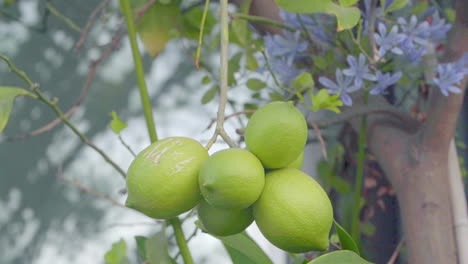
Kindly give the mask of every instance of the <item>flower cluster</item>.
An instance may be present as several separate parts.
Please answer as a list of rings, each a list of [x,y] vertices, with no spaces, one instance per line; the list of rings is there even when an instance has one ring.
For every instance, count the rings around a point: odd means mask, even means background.
[[[366,80],[376,82],[375,86],[370,91],[371,94],[385,94],[387,88],[396,83],[401,78],[402,74],[400,71],[392,75],[389,73],[383,73],[379,71],[376,71],[375,75],[371,73],[364,54],[361,53],[358,58],[350,55],[347,58],[349,68],[344,70],[340,69],[336,69],[335,76],[336,83],[326,77],[320,77],[319,82],[328,89],[331,94],[340,94],[341,99],[345,105],[350,106],[352,105],[352,100],[349,94],[360,89],[363,85],[363,81]]]
[[[302,39],[300,31],[294,32],[284,30],[283,35],[266,35],[264,38],[264,42],[269,65],[274,73],[278,75],[283,82],[288,83],[295,79],[300,74],[305,71],[300,69],[295,66],[294,62],[306,52],[308,48],[308,42]],[[258,70],[264,71],[266,67],[263,67]],[[266,64],[267,62],[262,63]]]
[[[428,47],[432,42],[439,41],[445,38],[452,25],[446,23],[444,19],[441,19],[439,14],[436,10],[432,17],[432,21],[431,25],[428,21],[419,22],[416,16],[412,15],[409,20],[400,17],[397,21],[397,25],[393,25],[390,31],[388,33],[387,26],[383,23],[378,23],[378,31],[375,35],[376,43],[379,47],[378,54],[381,57],[385,56],[389,50],[396,55],[405,55],[410,62],[414,62],[418,61],[427,53]]]
[[[448,96],[449,92],[456,93],[461,93],[461,89],[456,86],[456,85],[460,84],[463,79],[468,72],[468,53],[465,53],[460,60],[456,62],[443,64],[439,64],[434,71],[436,76],[433,80],[433,82],[440,90],[443,95]]]

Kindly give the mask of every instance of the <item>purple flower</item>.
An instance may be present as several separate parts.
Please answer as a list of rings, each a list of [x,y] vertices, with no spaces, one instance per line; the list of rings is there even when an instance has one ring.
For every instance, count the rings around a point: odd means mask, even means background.
[[[258,72],[262,73],[268,70],[267,63],[273,73],[284,83],[288,83],[294,80],[298,76],[306,70],[304,69],[299,69],[294,66],[296,65],[286,66],[285,58],[278,57],[276,58],[270,58],[269,56],[268,61],[262,56],[257,58],[259,65],[264,65],[257,69],[257,73]]]
[[[405,36],[403,43],[408,42],[413,45],[416,43],[422,45],[426,45],[427,43],[426,39],[430,37],[430,30],[429,23],[426,21],[418,24],[417,16],[412,15],[409,21],[407,21],[401,17],[397,20],[400,25],[402,32]]]
[[[377,85],[370,92],[370,94],[374,95],[379,94],[386,94],[386,89],[390,86],[394,84],[401,78],[402,74],[401,72],[398,72],[393,75],[389,73],[383,73],[379,71],[378,70],[376,74],[377,80]]]
[[[373,81],[377,78],[369,72],[369,68],[364,55],[363,56],[362,52],[357,60],[356,57],[349,55],[347,57],[347,61],[350,67],[351,68],[343,70],[343,72],[346,76],[350,76],[355,78],[354,83],[357,88],[361,88],[364,79]]]
[[[393,26],[390,32],[387,35],[387,28],[383,23],[379,23],[378,28],[378,33],[375,33],[375,37],[376,43],[379,47],[378,54],[382,58],[389,50],[395,54],[402,55],[403,51],[397,46],[404,40],[405,36],[402,34],[398,33],[398,26]]]
[[[413,62],[417,61],[426,53],[427,49],[428,39],[430,35],[430,30],[429,23],[426,21],[418,24],[418,21],[415,15],[412,15],[408,23],[404,18],[398,18],[398,22],[402,30],[404,36],[405,36],[403,40],[400,44],[400,48],[408,55],[409,55],[408,59]]]
[[[434,84],[439,87],[443,95],[448,96],[449,92],[456,93],[461,93],[461,89],[455,86],[462,81],[465,75],[468,71],[468,70],[465,66],[460,72],[458,62],[453,63],[439,64],[435,70],[438,77],[433,79]]]
[[[332,30],[325,30],[329,27],[335,27],[334,23],[334,19],[331,15],[325,14],[301,14],[293,13],[282,10],[280,10],[280,16],[286,24],[299,30],[303,30],[304,28],[315,38],[325,42],[332,42]]]
[[[264,37],[264,40],[267,53],[272,57],[281,57],[286,59],[286,63],[288,66],[292,66],[294,59],[302,53],[306,51],[308,47],[308,42],[301,39],[300,31],[293,33],[288,31],[284,31],[283,36],[279,35],[268,35]]]
[[[432,22],[429,29],[429,38],[434,41],[440,41],[446,39],[447,32],[451,29],[452,25],[451,24],[447,24],[445,23],[445,19],[441,19],[439,12],[436,11],[432,17]]]
[[[328,89],[330,94],[340,94],[340,98],[346,106],[352,106],[352,100],[348,93],[354,92],[360,88],[352,85],[353,77],[345,76],[340,69],[336,69],[336,83],[329,79],[325,77],[320,77],[318,81]]]

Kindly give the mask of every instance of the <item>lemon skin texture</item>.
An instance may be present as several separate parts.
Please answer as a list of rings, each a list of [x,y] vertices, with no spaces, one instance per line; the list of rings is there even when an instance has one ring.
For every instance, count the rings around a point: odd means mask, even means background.
[[[202,165],[199,176],[199,184],[202,195],[209,204],[216,207],[228,209],[241,209],[246,208],[253,204],[258,198],[262,192],[265,180],[265,176],[264,169],[260,161],[253,154],[246,150],[235,148],[218,151],[211,156]]]
[[[241,232],[247,228],[253,221],[253,216],[251,207],[244,209],[224,209],[211,206],[207,202],[203,200],[197,207],[198,217],[202,225],[207,232],[214,235],[219,236],[227,236],[236,234]]]
[[[151,145],[138,154],[130,166],[127,175],[127,182],[128,196],[126,205],[156,219],[166,219],[174,217],[191,209],[196,206],[201,199],[201,196],[198,185],[198,173],[202,164],[209,156],[207,150],[198,142],[192,139],[183,137],[171,137],[156,142]]]
[[[299,253],[311,251],[323,251],[328,249],[329,243],[329,233],[332,225],[333,217],[333,212],[331,203],[326,193],[317,182],[306,174],[294,168],[286,168],[267,173],[266,178],[265,186],[262,194],[258,200],[253,206],[253,210],[254,218],[262,234],[273,244],[279,248],[290,252]]]
[[[250,119],[246,128],[245,139],[248,150],[255,154],[266,168],[283,168],[295,160],[303,150],[306,143],[308,130],[306,122],[303,116],[299,110],[295,108],[292,102],[273,102],[262,107],[254,113]]]

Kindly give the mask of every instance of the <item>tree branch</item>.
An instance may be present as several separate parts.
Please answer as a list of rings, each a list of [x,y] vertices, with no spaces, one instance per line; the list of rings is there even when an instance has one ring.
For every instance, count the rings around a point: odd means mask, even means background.
[[[232,148],[237,147],[233,140],[229,137],[224,129],[224,120],[225,108],[227,101],[228,82],[229,42],[229,35],[228,12],[227,8],[228,4],[228,0],[221,0],[220,4],[221,22],[221,47],[220,58],[221,62],[220,69],[220,95],[218,109],[216,126],[215,131],[212,137],[206,146],[207,149],[210,149],[213,144],[215,143],[218,136],[221,136],[226,143]]]
[[[459,94],[449,94],[449,96],[443,96],[439,90],[434,87],[431,88],[429,100],[428,120],[422,132],[422,136],[421,145],[430,150],[436,150],[443,149],[448,151],[449,143],[453,136],[460,110],[462,106],[468,80],[468,75],[462,82],[460,86],[462,92]],[[449,62],[458,60],[464,53],[468,52],[468,17],[465,13],[468,8],[468,1],[464,0],[456,0],[456,20],[450,34],[442,62]]]

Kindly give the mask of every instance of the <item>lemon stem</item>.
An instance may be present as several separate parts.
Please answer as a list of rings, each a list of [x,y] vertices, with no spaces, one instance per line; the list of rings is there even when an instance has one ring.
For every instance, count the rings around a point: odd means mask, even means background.
[[[360,241],[359,216],[361,205],[361,200],[362,198],[361,193],[363,181],[364,171],[364,164],[366,157],[366,149],[367,127],[367,117],[363,116],[361,123],[359,137],[359,149],[357,155],[357,163],[356,174],[354,195],[353,199],[354,201],[351,222],[351,235],[355,241],[357,245],[360,245]],[[367,104],[368,94],[367,91],[364,97],[365,104]]]
[[[228,70],[229,54],[228,50],[229,46],[229,36],[228,13],[228,0],[221,0],[220,5],[221,36],[220,69],[220,93],[218,109],[217,116],[216,127],[215,131],[212,137],[209,141],[206,146],[207,149],[210,149],[212,145],[216,142],[217,137],[219,136],[232,148],[237,147],[233,140],[229,137],[224,128],[225,112],[225,108],[227,101],[228,79]]]
[[[123,11],[125,18],[133,57],[135,65],[135,70],[140,93],[144,113],[148,131],[151,142],[154,142],[158,140],[155,123],[153,117],[151,104],[145,80],[145,74],[143,65],[136,38],[136,32],[133,15],[130,3],[130,0],[120,0],[120,5]],[[185,264],[193,264],[193,260],[187,245],[187,242],[184,236],[180,221],[177,217],[166,222],[170,223],[174,229],[176,240],[183,258]]]
[[[193,262],[190,251],[187,245],[187,244],[182,228],[180,219],[176,217],[169,220],[168,221],[172,226],[173,227],[177,243],[185,264],[193,264]]]
[[[123,11],[125,17],[129,39],[130,40],[131,48],[135,66],[135,70],[137,81],[139,88],[141,100],[143,107],[144,115],[146,120],[148,132],[152,143],[158,140],[155,124],[153,116],[151,104],[145,80],[145,74],[144,69],[137,42],[136,35],[136,30],[132,11],[130,3],[130,0],[120,0],[120,5]]]

